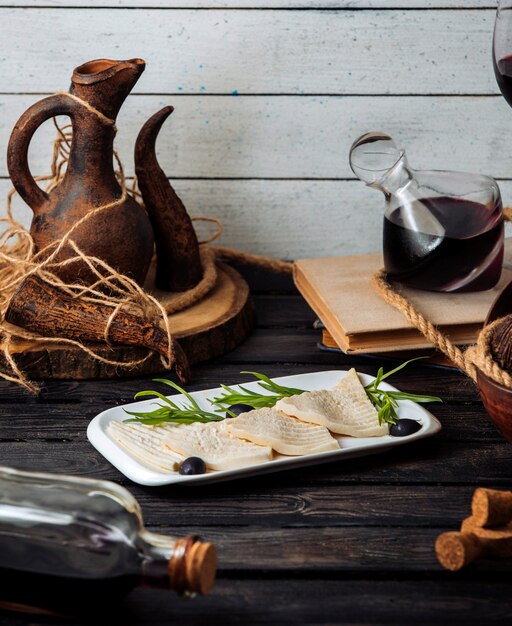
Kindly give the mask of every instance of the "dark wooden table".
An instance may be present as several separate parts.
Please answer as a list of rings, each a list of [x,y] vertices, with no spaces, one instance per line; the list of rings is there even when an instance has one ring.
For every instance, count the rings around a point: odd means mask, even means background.
[[[196,532],[218,544],[220,559],[218,581],[211,595],[184,602],[171,593],[145,589],[136,590],[106,616],[104,607],[98,609],[99,616],[82,624],[254,624],[359,624],[510,623],[512,616],[512,561],[481,561],[456,574],[443,571],[435,559],[434,543],[438,533],[457,528],[461,519],[469,514],[472,490],[479,485],[512,489],[512,446],[505,442],[490,423],[471,381],[459,373],[422,366],[410,367],[389,381],[405,390],[443,396],[445,404],[432,407],[444,426],[439,436],[379,455],[196,488],[145,488],[131,483],[90,446],[85,433],[88,422],[103,409],[131,401],[135,392],[146,386],[146,379],[88,382],[48,382],[39,398],[29,397],[14,385],[1,383],[0,463],[18,468],[61,472],[116,481],[128,487],[141,503],[148,528],[159,532],[181,534]],[[314,315],[288,280],[255,273],[251,277],[258,314],[257,328],[246,343],[221,359],[195,368],[192,389],[203,389],[240,381],[240,370],[254,369],[275,376],[356,366],[360,371],[375,374],[375,361],[323,352],[317,348],[318,332],[312,329]],[[54,622],[0,612],[0,624],[8,626]]]

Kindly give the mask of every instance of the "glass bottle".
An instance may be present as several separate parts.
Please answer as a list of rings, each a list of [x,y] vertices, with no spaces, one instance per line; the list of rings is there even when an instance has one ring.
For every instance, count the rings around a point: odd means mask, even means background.
[[[114,602],[138,585],[174,590],[181,594],[208,593],[215,581],[216,553],[213,545],[199,541],[197,537],[178,538],[151,533],[144,528],[140,506],[130,492],[115,483],[68,476],[18,471],[0,465],[0,608],[67,615],[79,614]]]
[[[433,291],[452,292],[479,291],[492,288],[500,278],[503,260],[504,226],[501,198],[497,183],[490,177],[459,172],[443,171],[416,171],[409,166],[404,151],[399,149],[391,137],[381,132],[371,132],[362,136],[353,143],[350,152],[350,165],[355,175],[369,186],[381,190],[385,197],[383,244],[384,265],[390,279],[412,287]]]

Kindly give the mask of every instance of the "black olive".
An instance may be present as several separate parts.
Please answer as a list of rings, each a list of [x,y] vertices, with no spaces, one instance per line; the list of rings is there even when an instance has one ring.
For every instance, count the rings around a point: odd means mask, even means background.
[[[410,435],[420,430],[421,428],[421,424],[415,420],[404,418],[405,419],[400,419],[394,424],[390,428],[390,435],[396,437],[402,437]]]
[[[179,469],[179,473],[182,475],[193,475],[202,474],[206,473],[206,467],[205,463],[201,458],[197,457],[189,457],[182,462]]]
[[[253,407],[247,405],[241,404],[235,404],[228,407],[228,410],[235,414],[237,416],[243,413],[253,410]],[[226,413],[226,418],[227,418],[234,417],[227,412]]]

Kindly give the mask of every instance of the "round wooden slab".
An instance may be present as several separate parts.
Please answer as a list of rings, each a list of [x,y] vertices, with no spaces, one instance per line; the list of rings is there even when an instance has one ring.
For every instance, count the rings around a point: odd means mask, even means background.
[[[227,265],[219,264],[217,284],[207,296],[195,305],[170,317],[172,334],[180,343],[192,365],[221,355],[235,348],[246,338],[253,326],[255,315],[247,284],[237,272]],[[31,379],[95,379],[150,375],[165,371],[158,355],[153,355],[143,363],[130,369],[106,364],[96,360],[77,347],[54,344],[40,344],[33,342],[21,342],[11,345],[13,355],[20,369]],[[105,358],[121,361],[129,361],[142,357],[146,352],[142,349],[122,346],[111,349],[104,345],[90,345],[92,349]],[[1,369],[9,370],[0,362]]]

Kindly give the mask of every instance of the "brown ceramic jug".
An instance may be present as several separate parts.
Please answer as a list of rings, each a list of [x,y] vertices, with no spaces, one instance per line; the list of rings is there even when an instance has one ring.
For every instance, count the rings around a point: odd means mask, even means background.
[[[12,133],[8,148],[8,171],[14,186],[22,198],[34,212],[30,232],[39,251],[62,238],[79,220],[99,207],[114,202],[122,196],[122,190],[115,177],[113,161],[114,122],[123,103],[144,70],[146,64],[140,59],[121,61],[102,59],[85,63],[74,70],[69,94],[55,94],[36,103],[21,116]],[[133,198],[128,195],[124,201],[85,220],[73,231],[71,238],[85,254],[102,259],[118,271],[131,277],[141,285],[149,268],[154,245],[153,229],[146,214]],[[35,131],[45,121],[57,115],[70,116],[73,134],[67,170],[61,183],[49,193],[42,190],[31,175],[27,160],[29,144]],[[66,281],[92,282],[93,276],[82,261],[58,268],[57,274]],[[63,260],[76,254],[66,245],[59,255],[58,260]]]

